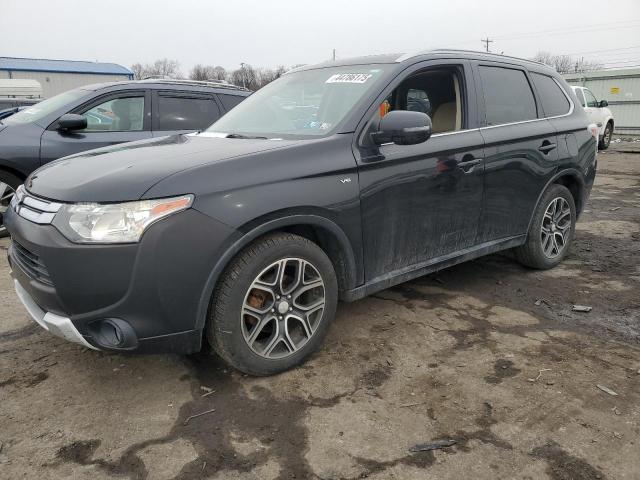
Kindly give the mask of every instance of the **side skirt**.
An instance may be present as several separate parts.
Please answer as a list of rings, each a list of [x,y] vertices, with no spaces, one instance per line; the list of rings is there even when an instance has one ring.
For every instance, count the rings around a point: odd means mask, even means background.
[[[480,244],[463,250],[458,251],[398,270],[393,271],[383,276],[378,277],[363,285],[353,289],[340,292],[340,300],[347,302],[355,301],[377,292],[428,274],[483,256],[522,245],[526,240],[526,234],[524,234]]]

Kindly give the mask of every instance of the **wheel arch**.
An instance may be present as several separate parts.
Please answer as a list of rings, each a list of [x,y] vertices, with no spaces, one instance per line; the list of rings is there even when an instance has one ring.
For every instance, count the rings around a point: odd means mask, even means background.
[[[274,214],[269,214],[253,220],[238,228],[238,235],[234,237],[214,266],[201,295],[196,327],[200,329],[204,327],[208,316],[211,299],[215,286],[220,276],[231,261],[241,250],[255,240],[267,234],[280,231],[297,234],[310,240],[319,245],[327,255],[333,264],[338,281],[339,291],[355,289],[358,277],[357,264],[352,245],[342,228],[332,220],[316,212],[310,213],[281,212]]]
[[[26,175],[21,171],[5,164],[6,163],[1,160],[0,161],[0,172],[4,172],[8,173],[17,177],[23,181],[26,180],[27,175]]]
[[[559,184],[565,186],[570,192],[574,200],[576,208],[576,214],[579,215],[583,209],[585,186],[584,180],[580,172],[573,168],[572,168],[559,171],[550,179],[540,193],[536,202],[535,207],[532,212],[527,231],[528,232],[543,195],[552,184]]]

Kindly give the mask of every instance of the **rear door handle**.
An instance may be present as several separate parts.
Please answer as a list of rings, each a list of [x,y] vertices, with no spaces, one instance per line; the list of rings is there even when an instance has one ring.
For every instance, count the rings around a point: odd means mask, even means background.
[[[545,143],[538,148],[539,151],[544,153],[545,154],[546,154],[556,148],[558,146],[554,143]]]
[[[481,163],[483,159],[479,158],[475,158],[470,160],[458,162],[457,165],[460,168],[466,173],[470,173],[476,165],[480,164]]]

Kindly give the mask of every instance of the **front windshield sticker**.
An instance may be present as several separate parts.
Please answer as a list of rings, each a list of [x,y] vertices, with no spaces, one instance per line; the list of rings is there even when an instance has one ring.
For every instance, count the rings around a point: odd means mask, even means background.
[[[373,76],[371,74],[357,73],[347,73],[345,74],[335,74],[330,77],[325,83],[351,83],[362,84],[364,83]]]

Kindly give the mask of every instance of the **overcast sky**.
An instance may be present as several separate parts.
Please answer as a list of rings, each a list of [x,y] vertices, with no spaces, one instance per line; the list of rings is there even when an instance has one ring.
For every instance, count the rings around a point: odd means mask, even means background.
[[[530,58],[540,49],[560,54],[575,54],[613,66],[640,65],[640,0],[617,0],[613,2],[598,0],[541,0],[531,1],[507,0],[460,1],[456,0],[397,0],[381,2],[370,0],[250,0],[246,1],[182,0],[178,1],[144,0],[0,0],[0,56],[31,57],[115,62],[127,67],[136,62],[148,62],[165,57],[179,61],[184,75],[196,63],[219,65],[235,70],[241,61],[260,67],[318,62],[330,58],[335,47],[338,58],[385,52],[404,52],[436,47],[447,47],[479,50],[485,48],[479,40],[488,36],[495,41],[489,46],[493,51]]]

